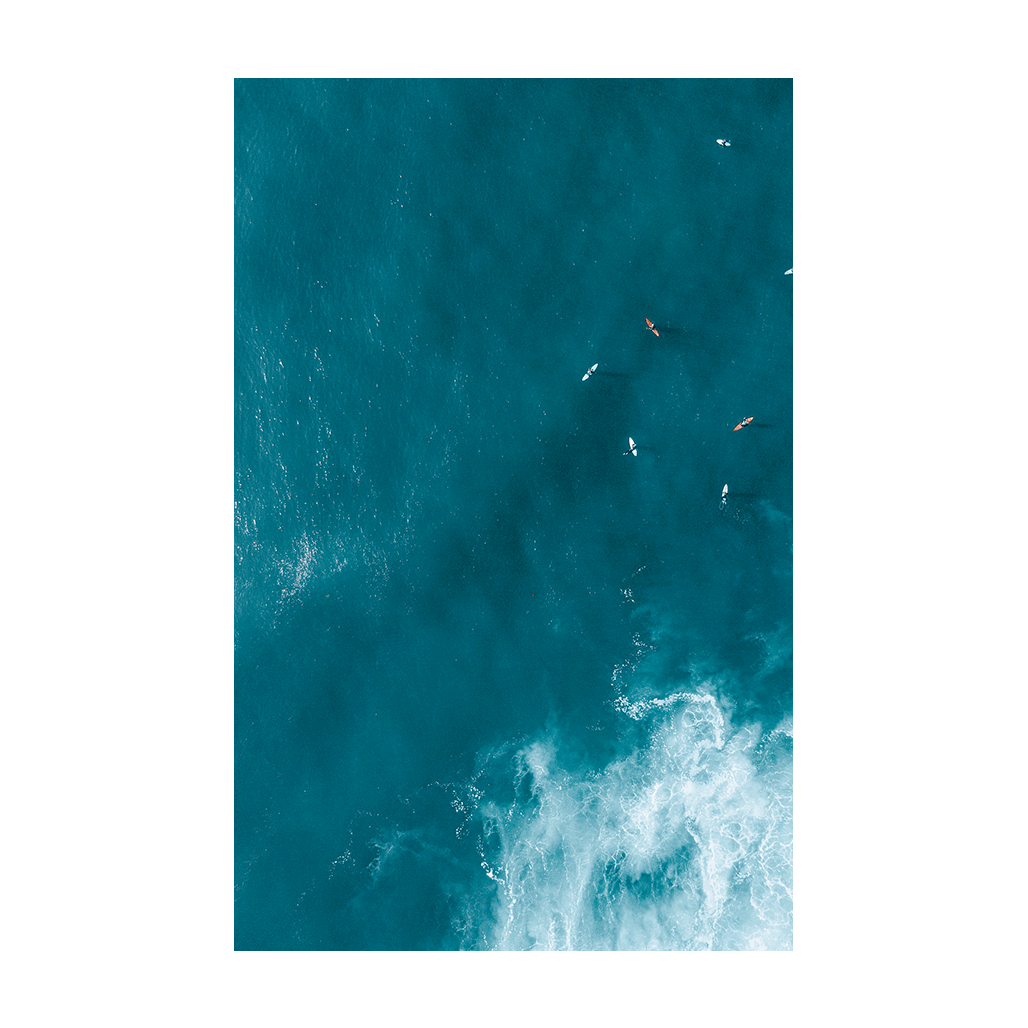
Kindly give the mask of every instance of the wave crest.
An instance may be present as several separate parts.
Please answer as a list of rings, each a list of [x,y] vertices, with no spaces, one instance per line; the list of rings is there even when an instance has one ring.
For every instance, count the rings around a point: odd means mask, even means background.
[[[697,691],[649,701],[647,713],[656,716],[645,744],[599,771],[573,770],[562,764],[560,736],[553,730],[517,749],[509,765],[514,798],[505,803],[489,798],[490,789],[474,789],[466,805],[482,826],[482,864],[496,886],[490,946],[500,949],[719,949],[792,949],[791,727],[783,724],[764,736],[758,724],[732,728],[727,714],[714,697]],[[631,717],[643,716],[637,707],[623,711]]]

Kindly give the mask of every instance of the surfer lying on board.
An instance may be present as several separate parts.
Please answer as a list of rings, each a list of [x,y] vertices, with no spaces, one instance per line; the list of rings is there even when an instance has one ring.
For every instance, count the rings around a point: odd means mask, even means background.
[[[716,141],[719,145],[726,146],[730,146],[731,144],[729,140],[725,139],[717,139]]]
[[[734,427],[733,431],[737,431],[749,424],[755,419],[751,416],[744,419],[738,424]]]
[[[646,318],[645,320],[648,329],[654,333],[654,335],[659,337],[659,333],[650,319]]]
[[[622,454],[625,455],[631,454],[634,456],[638,456],[637,452],[638,446],[630,436],[629,439],[629,449]]]
[[[586,381],[593,373],[595,373],[598,367],[598,363],[590,367],[582,377],[582,381]]]
[[[720,509],[724,509],[726,507],[727,503],[728,488],[727,483],[724,486],[720,502]]]

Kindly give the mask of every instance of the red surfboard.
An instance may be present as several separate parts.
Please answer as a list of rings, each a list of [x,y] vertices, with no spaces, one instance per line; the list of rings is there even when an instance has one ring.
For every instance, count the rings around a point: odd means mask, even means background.
[[[659,337],[659,333],[654,326],[653,322],[647,318],[645,319],[648,329],[654,333],[654,335]]]
[[[752,422],[755,419],[751,416],[746,418],[734,427],[733,431],[737,431]]]

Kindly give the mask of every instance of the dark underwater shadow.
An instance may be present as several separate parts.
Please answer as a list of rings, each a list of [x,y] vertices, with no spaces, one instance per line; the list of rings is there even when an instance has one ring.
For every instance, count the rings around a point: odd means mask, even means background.
[[[662,455],[662,448],[636,443],[635,447],[639,454],[645,453],[648,456],[654,459],[660,459]],[[626,457],[631,455],[630,451],[623,451],[621,456]]]
[[[699,350],[707,354],[724,353],[724,347],[712,343],[689,329],[676,326],[658,326],[661,335],[652,339],[651,344],[651,349],[669,349],[678,352],[691,349]]]

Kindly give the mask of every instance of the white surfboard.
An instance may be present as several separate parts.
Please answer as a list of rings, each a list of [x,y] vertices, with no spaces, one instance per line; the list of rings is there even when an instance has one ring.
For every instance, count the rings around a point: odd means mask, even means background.
[[[622,455],[628,455],[630,452],[633,456],[637,456],[637,445],[631,437],[629,437],[629,450]]]
[[[716,141],[719,145],[726,146],[731,146],[730,141],[726,139],[717,139]]]
[[[582,381],[586,381],[598,368],[598,363],[590,367],[582,377]]]
[[[722,496],[723,499],[727,497],[728,492],[728,488],[727,484],[725,484],[723,489]]]
[[[793,270],[794,269],[790,268],[783,274],[789,275],[793,274]]]

